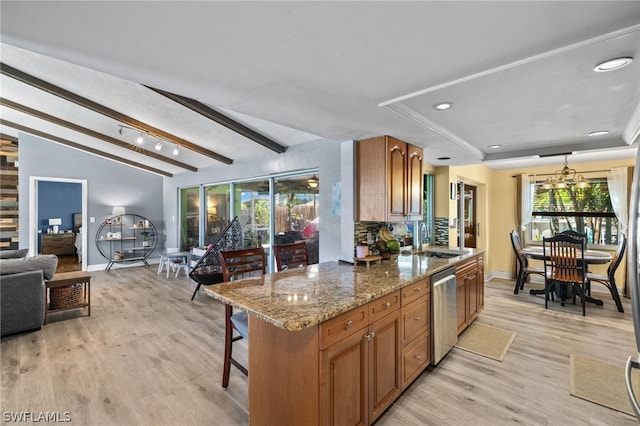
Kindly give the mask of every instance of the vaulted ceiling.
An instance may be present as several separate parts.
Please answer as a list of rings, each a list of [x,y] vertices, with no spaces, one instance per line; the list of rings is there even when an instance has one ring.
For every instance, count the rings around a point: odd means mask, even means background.
[[[267,159],[296,144],[319,139],[350,140],[388,134],[425,148],[426,162],[436,165],[484,164],[495,169],[544,162],[538,157],[572,152],[571,162],[632,156],[640,130],[640,1],[478,2],[0,2],[1,63],[1,132],[25,131],[97,151],[118,160],[170,175],[260,154]],[[632,64],[608,73],[594,72],[595,65],[615,57],[634,57]],[[129,128],[144,130],[147,141],[140,146],[134,141],[140,132]],[[448,100],[454,107],[440,112],[433,105]],[[591,131],[608,130],[605,136],[587,136]],[[160,139],[165,144],[159,152],[153,148]],[[179,155],[171,154],[177,144]],[[559,157],[545,161],[561,162]]]

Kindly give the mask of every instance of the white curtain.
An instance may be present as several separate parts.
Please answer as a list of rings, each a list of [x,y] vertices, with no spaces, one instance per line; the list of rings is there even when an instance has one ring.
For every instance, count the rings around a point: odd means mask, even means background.
[[[628,167],[622,167],[620,168],[614,168],[609,171],[607,175],[608,188],[613,209],[619,221],[621,232],[625,234],[627,233],[628,220],[628,204],[627,200],[628,186],[627,182],[628,178]]]
[[[522,174],[521,177],[522,186],[521,193],[521,216],[520,220],[521,226],[521,231],[524,231],[526,229],[526,225],[530,223],[532,219],[533,203],[532,190],[532,182],[527,174]]]

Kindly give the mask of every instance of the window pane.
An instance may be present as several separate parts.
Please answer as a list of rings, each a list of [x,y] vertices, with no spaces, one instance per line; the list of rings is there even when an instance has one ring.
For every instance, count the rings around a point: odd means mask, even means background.
[[[565,189],[559,189],[547,190],[542,188],[542,182],[537,182],[535,186],[533,212],[613,212],[606,178],[590,179],[591,188],[579,189],[572,187]]]
[[[205,237],[205,245],[216,240],[216,239],[230,222],[230,184],[209,186],[205,187],[205,203],[206,218]]]
[[[583,189],[572,187],[565,189],[542,189],[542,182],[537,182],[534,191],[533,219],[529,227],[528,238],[532,240],[540,240],[544,237],[549,237],[565,230],[573,230],[587,235],[588,243],[597,244],[617,245],[619,232],[617,219],[611,204],[606,178],[589,179],[591,187]]]
[[[306,240],[310,263],[318,263],[319,255],[319,186],[312,182],[311,186],[308,179],[319,176],[315,175],[300,175],[280,178],[275,179],[275,233],[274,240],[275,244],[283,244]]]
[[[270,240],[270,211],[269,180],[263,180],[247,182],[242,182],[235,185],[235,202],[238,203],[236,210],[243,231],[244,247],[248,248],[262,246],[268,251]]]
[[[193,188],[184,188],[180,190],[180,203],[181,233],[180,238],[181,250],[189,250],[194,247],[199,245],[200,232],[199,228],[200,202],[199,186]]]

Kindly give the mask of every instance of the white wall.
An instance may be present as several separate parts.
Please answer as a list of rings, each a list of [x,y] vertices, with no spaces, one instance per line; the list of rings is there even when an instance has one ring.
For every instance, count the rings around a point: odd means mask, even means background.
[[[128,213],[140,214],[153,222],[159,233],[164,233],[164,223],[162,213],[162,177],[134,168],[24,133],[19,133],[19,236],[21,248],[26,248],[29,241],[29,176],[56,178],[86,179],[88,188],[87,215],[95,218],[95,223],[88,223],[87,242],[88,265],[102,265],[107,263],[106,259],[99,254],[95,242],[95,235],[104,219],[110,217],[113,206],[125,206]],[[156,250],[159,254],[160,245]]]

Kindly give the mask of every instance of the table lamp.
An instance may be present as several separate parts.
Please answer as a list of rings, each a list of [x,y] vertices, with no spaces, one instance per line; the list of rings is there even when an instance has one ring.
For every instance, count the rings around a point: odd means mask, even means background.
[[[49,226],[52,226],[53,230],[53,233],[58,233],[59,229],[59,225],[63,224],[61,218],[50,218],[49,221]]]

